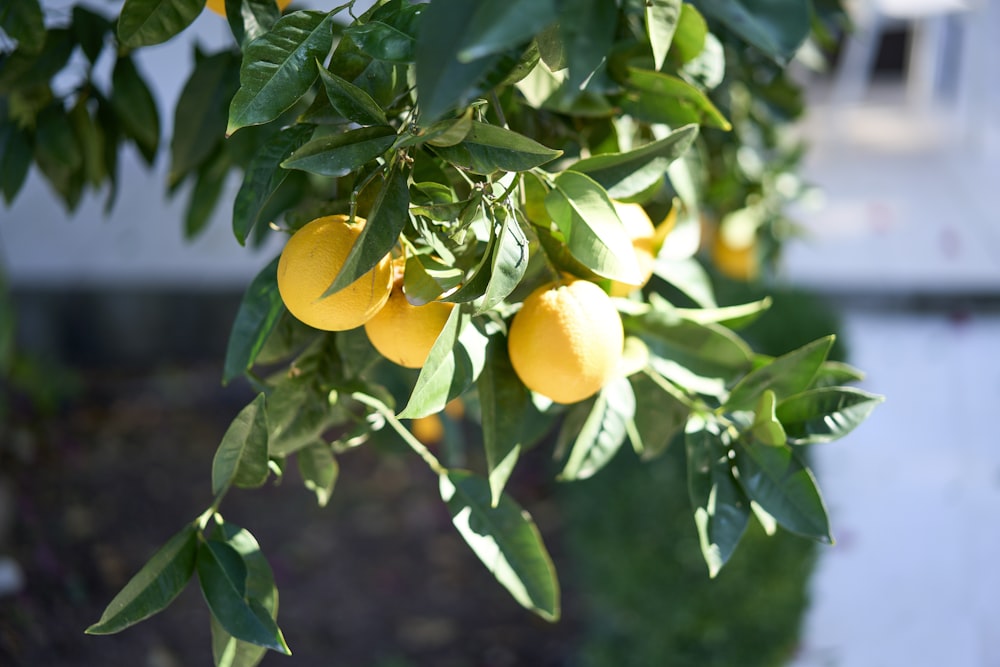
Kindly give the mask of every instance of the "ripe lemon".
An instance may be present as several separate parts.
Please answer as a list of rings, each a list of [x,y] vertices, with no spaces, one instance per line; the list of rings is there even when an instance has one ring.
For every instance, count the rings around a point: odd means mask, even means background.
[[[737,234],[728,232],[725,226],[721,226],[715,229],[710,248],[710,254],[713,263],[722,274],[730,278],[746,282],[755,280],[759,274],[760,266],[756,236],[754,232]]]
[[[655,244],[656,230],[644,208],[640,204],[630,203],[625,203],[614,201],[614,206],[619,217],[623,223],[634,250],[641,277],[641,281],[635,284],[613,281],[610,290],[612,296],[626,296],[636,289],[643,287],[649,281],[654,269],[656,251]]]
[[[316,219],[305,225],[290,238],[280,256],[277,272],[278,289],[284,304],[296,318],[315,328],[332,331],[348,330],[364,324],[380,310],[388,299],[392,285],[392,272],[389,254],[385,256],[374,268],[343,289],[325,298],[321,298],[341,269],[354,243],[363,229],[365,220],[355,217],[355,224],[349,224],[347,215],[334,215]]]
[[[413,435],[423,444],[428,445],[436,444],[442,440],[444,435],[444,427],[440,415],[436,414],[432,414],[427,416],[415,419],[411,422],[410,429]]]
[[[365,330],[371,343],[382,356],[399,365],[409,368],[422,368],[436,340],[444,327],[455,304],[435,301],[419,306],[412,305],[405,296],[401,280],[397,280],[385,305],[374,317],[365,324]]]
[[[225,5],[225,0],[207,0],[206,7],[212,11],[224,17],[226,16]],[[275,0],[279,10],[282,10],[290,4],[291,0]]]
[[[508,349],[511,362],[517,375],[528,388],[558,403],[572,403],[585,399],[600,390],[613,375],[623,353],[624,334],[621,319],[609,296],[595,284],[584,280],[570,278],[545,285],[537,289],[526,298],[521,309],[514,317],[509,330]]]

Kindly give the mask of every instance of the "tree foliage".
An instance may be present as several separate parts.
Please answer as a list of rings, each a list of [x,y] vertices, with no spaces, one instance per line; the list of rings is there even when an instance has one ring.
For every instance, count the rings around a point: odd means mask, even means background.
[[[219,205],[224,177],[235,169],[244,180],[232,204],[231,226],[239,244],[294,230],[322,214],[363,215],[369,222],[327,293],[335,292],[371,269],[388,251],[404,255],[406,295],[417,302],[439,299],[458,304],[419,373],[403,373],[378,356],[361,330],[323,333],[301,324],[283,309],[271,261],[249,285],[232,328],[222,381],[246,378],[259,392],[223,437],[213,465],[211,506],[166,543],[123,589],[88,633],[114,633],[163,609],[195,577],[211,613],[216,665],[256,665],[266,649],[289,652],[279,627],[274,577],[251,533],[222,519],[220,504],[232,487],[260,487],[293,460],[322,505],[334,490],[341,458],[385,429],[396,432],[437,475],[443,502],[461,536],[518,603],[550,621],[559,617],[559,584],[543,540],[529,514],[504,489],[523,450],[553,442],[565,482],[597,475],[628,444],[642,458],[656,457],[669,447],[685,451],[692,512],[710,575],[724,566],[752,520],[828,543],[832,538],[824,503],[802,448],[846,436],[882,399],[845,386],[860,374],[827,358],[832,340],[826,337],[777,358],[755,353],[736,331],[766,311],[768,300],[720,307],[701,259],[702,235],[741,234],[767,255],[787,225],[782,208],[802,187],[794,175],[800,151],[780,130],[801,112],[801,95],[784,68],[807,40],[820,41],[837,8],[824,2],[728,0],[435,0],[426,4],[381,0],[359,14],[353,1],[338,7],[281,12],[268,0],[226,0],[234,46],[214,53],[195,52],[195,66],[179,98],[169,146],[160,146],[160,118],[133,51],[174,37],[201,16],[204,0],[125,0],[117,21],[81,6],[47,25],[37,0],[19,0],[0,9],[0,26],[9,38],[0,65],[0,190],[11,203],[34,163],[70,211],[88,188],[106,191],[109,207],[118,188],[118,153],[128,143],[151,164],[160,151],[169,152],[168,191],[188,193],[185,230],[198,235]],[[506,329],[528,291],[565,272],[605,286],[636,278],[635,256],[612,201],[641,203],[661,229],[652,282],[616,302],[627,336],[621,372],[592,398],[566,407],[546,400],[521,385],[506,356]],[[437,413],[460,396],[483,428],[484,469],[464,470],[453,451],[442,460],[412,435],[405,421]],[[70,69],[75,81],[58,89],[52,81]]]

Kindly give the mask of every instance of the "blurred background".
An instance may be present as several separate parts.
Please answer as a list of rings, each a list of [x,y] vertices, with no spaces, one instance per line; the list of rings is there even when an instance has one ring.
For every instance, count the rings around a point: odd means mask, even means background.
[[[838,543],[821,549],[785,534],[769,540],[752,531],[716,582],[704,573],[676,452],[641,467],[624,452],[605,475],[571,486],[554,484],[546,451],[514,478],[514,495],[535,515],[560,571],[565,619],[553,627],[531,618],[507,597],[454,535],[421,462],[360,450],[346,457],[332,504],[322,510],[296,480],[227,498],[227,518],[252,528],[272,562],[283,599],[281,618],[294,657],[268,656],[264,664],[400,667],[415,665],[788,665],[796,667],[1000,666],[996,627],[1000,612],[1000,528],[1000,451],[990,424],[1000,399],[1000,217],[993,199],[1000,180],[1000,1],[870,0],[849,5],[857,28],[840,42],[835,68],[822,72],[800,68],[808,109],[797,130],[809,146],[802,175],[816,187],[791,210],[800,235],[784,243],[777,276],[763,287],[719,279],[732,296],[763,289],[776,295],[775,310],[748,334],[761,351],[779,353],[833,330],[839,334],[838,355],[868,373],[863,387],[888,398],[852,436],[812,454]],[[35,172],[13,206],[0,211],[0,259],[12,298],[19,352],[14,375],[17,385],[0,427],[0,665],[208,665],[208,617],[192,586],[162,615],[114,637],[85,637],[82,631],[152,552],[208,502],[210,459],[228,423],[250,395],[247,386],[221,387],[218,380],[229,327],[245,285],[278,250],[274,244],[252,252],[234,243],[224,205],[203,234],[187,242],[181,225],[183,200],[164,198],[165,164],[151,171],[126,151],[118,204],[105,216],[101,197],[87,197],[70,219]],[[167,119],[191,65],[191,41],[216,49],[231,39],[223,20],[205,15],[177,41],[138,54]],[[240,183],[232,181],[221,199],[231,201]]]

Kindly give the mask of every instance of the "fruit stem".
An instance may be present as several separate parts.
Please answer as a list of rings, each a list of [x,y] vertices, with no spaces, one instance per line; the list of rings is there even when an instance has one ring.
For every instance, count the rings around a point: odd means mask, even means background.
[[[448,472],[446,467],[442,465],[426,446],[417,439],[399,420],[391,409],[376,398],[359,392],[351,393],[351,398],[373,409],[381,415],[397,433],[428,465],[437,475],[444,475]]]

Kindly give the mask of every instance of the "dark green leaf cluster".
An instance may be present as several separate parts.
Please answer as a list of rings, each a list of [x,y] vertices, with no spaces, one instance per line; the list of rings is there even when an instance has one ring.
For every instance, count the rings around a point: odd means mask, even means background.
[[[235,419],[217,451],[212,470],[213,506],[165,546],[116,598],[91,633],[115,632],[165,607],[195,572],[212,615],[216,664],[254,665],[267,649],[288,651],[275,622],[277,602],[271,573],[250,533],[223,521],[218,507],[231,487],[257,487],[295,458],[306,486],[325,505],[334,489],[342,459],[350,450],[394,433],[429,465],[458,533],[518,603],[551,621],[559,616],[559,586],[552,563],[530,515],[505,490],[524,450],[553,442],[562,481],[597,475],[627,443],[642,458],[656,457],[672,444],[685,451],[690,495],[703,554],[713,577],[732,554],[752,515],[771,533],[777,526],[824,542],[831,539],[824,504],[800,448],[840,438],[864,420],[880,398],[842,385],[858,378],[854,369],[827,361],[830,337],[776,358],[756,355],[735,331],[766,311],[769,300],[720,307],[698,255],[703,218],[725,211],[759,223],[761,206],[781,207],[760,184],[782,190],[764,177],[750,181],[728,154],[750,146],[774,147],[776,138],[756,135],[797,102],[782,93],[782,68],[810,33],[810,3],[658,0],[435,0],[425,4],[383,0],[356,17],[353,2],[328,11],[279,12],[266,0],[226,0],[234,50],[196,56],[196,66],[177,103],[169,187],[193,181],[186,228],[194,234],[206,223],[231,168],[243,172],[231,218],[239,244],[337,213],[368,220],[325,294],[336,294],[392,254],[403,268],[405,295],[414,306],[436,300],[456,304],[419,372],[402,371],[378,355],[362,329],[330,333],[308,328],[284,310],[274,260],[250,284],[235,320],[225,361],[224,382],[246,377],[261,394]],[[626,336],[622,362],[600,391],[582,402],[563,406],[527,389],[513,368],[507,346],[507,328],[528,293],[566,274],[595,282],[612,293],[622,285],[637,286],[614,300]],[[125,0],[116,37],[126,48],[157,44],[180,32],[199,14],[204,0]],[[441,458],[407,428],[407,420],[435,417],[458,398],[483,431],[481,442],[446,441]],[[135,70],[126,54],[115,67],[111,102],[128,137],[155,152]],[[620,205],[639,204],[655,226],[648,285]],[[21,10],[3,24],[29,35],[32,12]],[[24,103],[8,104],[5,118],[24,119]],[[70,141],[47,129],[44,141]],[[4,62],[0,82],[18,69]]]

